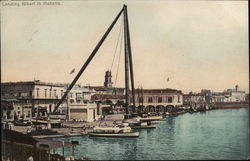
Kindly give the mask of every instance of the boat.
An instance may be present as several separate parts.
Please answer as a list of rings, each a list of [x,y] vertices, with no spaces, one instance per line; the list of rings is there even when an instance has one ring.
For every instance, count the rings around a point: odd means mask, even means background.
[[[56,127],[54,128],[58,127],[62,127],[61,126],[62,121],[59,119],[32,119],[31,122],[32,120],[32,124],[37,125],[44,125],[49,126],[53,128]]]
[[[151,123],[153,122],[146,120],[148,121],[142,121],[129,123],[129,126],[133,129],[151,129],[156,128],[156,125],[154,124]]]
[[[163,116],[146,116],[148,117],[140,118],[137,120],[144,121],[158,121],[163,120]]]
[[[93,132],[87,133],[90,135],[88,136],[105,137],[137,137],[139,136],[139,132],[133,132],[131,128],[132,127],[122,125],[118,126],[116,125],[112,127],[105,127],[95,126],[93,130]]]
[[[16,120],[15,122],[14,120],[14,125],[17,126],[31,126],[31,121],[27,120]]]

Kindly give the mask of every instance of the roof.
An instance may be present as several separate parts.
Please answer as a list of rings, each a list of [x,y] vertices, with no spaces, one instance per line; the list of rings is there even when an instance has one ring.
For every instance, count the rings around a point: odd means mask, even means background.
[[[141,90],[144,92],[142,93],[156,93],[154,94],[158,93],[156,94],[161,93],[178,93],[182,94],[182,91],[180,90],[173,89],[167,88],[166,89],[135,89],[135,92],[139,92],[137,91],[141,92]]]
[[[108,89],[104,86],[89,86],[90,89],[93,89],[97,91],[106,91]]]
[[[92,100],[96,100],[111,99],[125,99],[125,95],[116,95],[102,94],[94,94],[96,95],[92,95],[91,98]]]
[[[63,87],[67,85],[67,84],[58,83],[54,83],[42,82],[40,80],[36,80],[34,81],[28,81],[12,82],[5,82],[1,83],[1,86],[6,86],[21,85],[39,85],[50,86]]]
[[[38,139],[37,137],[36,141],[38,142],[37,145],[38,148],[50,149],[54,149],[64,147],[69,147],[77,145],[80,145],[78,144],[73,144],[69,142],[57,141],[58,140],[43,139]]]
[[[98,86],[85,86],[91,89],[95,89],[97,91],[101,91],[114,90],[125,90],[125,88],[119,87],[112,87]]]
[[[201,93],[191,93],[187,94],[182,95],[184,96],[205,96],[205,94]]]
[[[64,146],[64,147],[68,147],[78,145],[80,144],[75,144],[68,142],[57,141],[55,140],[45,139],[33,138],[33,137],[16,131],[4,129],[3,132],[2,137],[3,137],[2,139],[7,141],[11,141],[12,142],[25,144],[29,145],[36,146],[39,148],[47,149],[51,149],[60,148]]]
[[[38,141],[32,137],[28,135],[15,131],[4,129],[3,128],[2,134],[2,138],[3,140],[12,141],[17,143],[21,143],[31,145],[35,146]]]
[[[13,97],[1,97],[1,102],[18,102],[19,100]]]

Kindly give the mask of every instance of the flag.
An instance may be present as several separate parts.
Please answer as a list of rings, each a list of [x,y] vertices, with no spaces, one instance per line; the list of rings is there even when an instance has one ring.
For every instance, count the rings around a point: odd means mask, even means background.
[[[75,68],[73,68],[70,73],[71,74],[73,74],[75,72]]]
[[[167,79],[167,83],[169,80],[169,76]]]

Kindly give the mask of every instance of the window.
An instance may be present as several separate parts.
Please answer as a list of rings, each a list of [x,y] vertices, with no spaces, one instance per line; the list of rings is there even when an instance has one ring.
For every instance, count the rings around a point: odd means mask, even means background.
[[[30,97],[32,97],[32,91],[30,91],[29,94]]]
[[[161,103],[162,101],[162,97],[158,97],[158,103]]]
[[[56,89],[54,89],[54,97],[57,97],[56,93]]]
[[[82,93],[76,93],[76,100],[80,100],[82,96]]]
[[[39,88],[37,88],[37,99],[39,96]]]
[[[63,90],[61,90],[61,98],[63,95]]]
[[[167,101],[168,99],[168,103],[172,103],[172,97],[168,97]]]
[[[49,94],[51,99],[52,95],[52,89],[50,89],[50,93]]]
[[[49,108],[49,112],[52,112],[52,105],[50,103]]]
[[[70,99],[70,103],[74,103],[74,99]]]
[[[143,98],[140,97],[139,100],[139,102],[143,102]]]
[[[31,116],[31,112],[29,111],[28,110],[28,115],[25,117],[30,117]]]
[[[11,111],[7,111],[7,119],[11,119]]]
[[[74,113],[72,112],[78,112],[76,113],[82,112],[86,113],[87,111],[87,109],[70,109],[70,112]]]
[[[21,96],[21,92],[20,91],[18,95],[19,95],[20,98]]]
[[[73,93],[70,93],[70,98],[73,98]]]
[[[153,101],[152,97],[148,97],[148,103],[152,103]]]
[[[180,96],[178,94],[178,103],[180,103]]]
[[[43,89],[45,90],[45,97],[47,97],[47,89]]]

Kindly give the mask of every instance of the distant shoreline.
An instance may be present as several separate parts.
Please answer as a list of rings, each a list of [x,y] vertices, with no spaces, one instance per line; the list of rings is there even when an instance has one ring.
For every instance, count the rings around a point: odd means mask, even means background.
[[[218,109],[232,109],[245,108],[249,107],[249,104],[245,103],[246,104],[217,104],[216,107]]]

